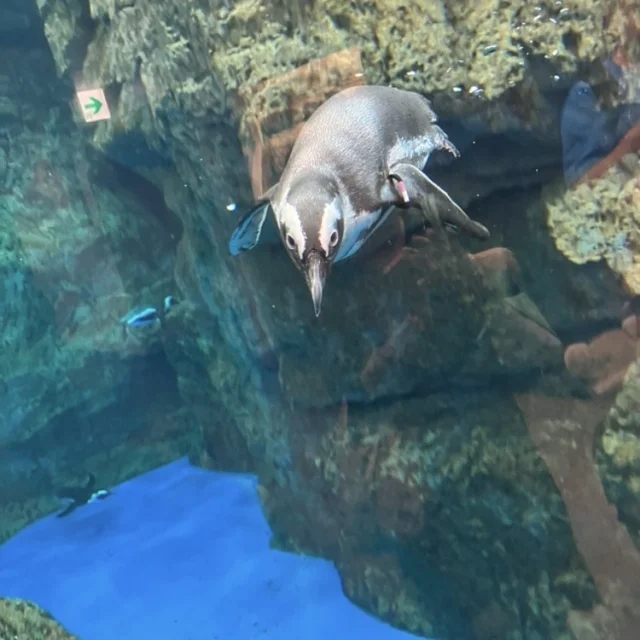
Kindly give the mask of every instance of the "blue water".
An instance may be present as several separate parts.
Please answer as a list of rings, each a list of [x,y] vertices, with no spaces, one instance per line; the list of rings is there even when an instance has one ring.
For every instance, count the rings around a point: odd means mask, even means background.
[[[256,481],[252,476],[210,472],[190,466],[185,458],[118,486],[110,498],[81,508],[64,518],[47,517],[19,533],[0,548],[0,592],[3,596],[30,599],[51,612],[64,625],[83,640],[211,640],[290,639],[409,640],[416,637],[396,630],[357,608],[344,597],[336,570],[329,562],[268,549],[270,533],[256,497]]]

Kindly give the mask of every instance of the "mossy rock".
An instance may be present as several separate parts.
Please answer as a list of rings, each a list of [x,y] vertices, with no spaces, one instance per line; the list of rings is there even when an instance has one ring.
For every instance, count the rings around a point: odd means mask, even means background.
[[[47,613],[31,602],[17,599],[2,599],[0,601],[0,639],[9,640],[77,640],[77,636],[73,635],[66,630]]]

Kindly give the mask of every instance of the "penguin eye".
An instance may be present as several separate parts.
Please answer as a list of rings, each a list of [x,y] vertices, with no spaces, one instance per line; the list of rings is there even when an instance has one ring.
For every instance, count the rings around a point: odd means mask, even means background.
[[[329,241],[331,247],[335,247],[338,244],[339,236],[338,232],[335,230],[331,233]]]
[[[296,244],[295,240],[291,234],[287,233],[286,236],[286,243],[289,249],[294,250],[296,249]]]

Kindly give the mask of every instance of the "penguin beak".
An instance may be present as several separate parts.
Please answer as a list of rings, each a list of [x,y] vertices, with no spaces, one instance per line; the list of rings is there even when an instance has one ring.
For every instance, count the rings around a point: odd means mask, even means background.
[[[310,291],[314,307],[316,317],[320,316],[324,285],[325,283],[329,268],[329,262],[327,258],[322,257],[320,253],[312,249],[308,255],[305,273],[306,282]]]

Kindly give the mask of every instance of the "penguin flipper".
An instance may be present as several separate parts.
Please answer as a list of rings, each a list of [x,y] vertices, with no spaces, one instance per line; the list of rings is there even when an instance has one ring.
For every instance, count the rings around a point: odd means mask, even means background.
[[[238,255],[239,253],[253,249],[259,242],[261,232],[271,204],[268,200],[259,202],[244,215],[233,232],[229,241],[228,247],[230,255]]]
[[[271,205],[270,201],[278,186],[278,182],[263,194],[253,207],[246,212],[236,227],[231,236],[228,245],[230,255],[238,255],[239,253],[253,249],[259,242],[268,213]]]
[[[414,203],[421,208],[425,217],[430,224],[437,228],[442,228],[443,223],[452,225],[472,236],[479,239],[487,239],[490,235],[488,229],[483,225],[471,219],[451,198],[446,192],[431,180],[415,166],[408,163],[399,163],[391,167],[389,176],[390,180],[402,182],[410,203]]]

